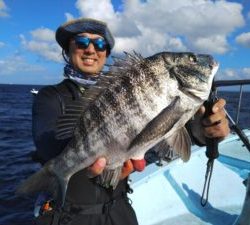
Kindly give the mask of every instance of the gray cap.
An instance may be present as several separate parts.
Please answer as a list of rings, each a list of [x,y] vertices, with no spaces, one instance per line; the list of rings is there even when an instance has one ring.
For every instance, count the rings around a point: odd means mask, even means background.
[[[63,24],[56,30],[56,34],[55,36],[58,43],[64,50],[68,51],[69,44],[69,40],[77,34],[85,32],[90,33],[97,34],[103,37],[106,41],[109,46],[109,51],[114,47],[114,43],[115,43],[114,39],[106,23],[101,21],[89,18],[82,18],[78,19],[72,20]]]

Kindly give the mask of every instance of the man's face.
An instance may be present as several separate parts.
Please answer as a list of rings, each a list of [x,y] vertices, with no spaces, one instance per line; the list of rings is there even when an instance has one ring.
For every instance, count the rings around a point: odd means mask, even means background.
[[[75,39],[71,39],[69,45],[69,60],[71,64],[72,64],[74,68],[82,72],[87,74],[92,75],[99,73],[102,69],[106,61],[106,58],[107,50],[101,51],[97,50],[94,46],[94,44],[90,42],[87,48],[82,47],[76,44]],[[83,36],[92,39],[102,38],[100,35],[88,33],[80,33],[82,34],[78,34],[78,36]]]

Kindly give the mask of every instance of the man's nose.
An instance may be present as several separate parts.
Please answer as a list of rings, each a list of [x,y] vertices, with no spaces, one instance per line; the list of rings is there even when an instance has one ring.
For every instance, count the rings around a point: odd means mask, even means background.
[[[91,53],[95,53],[95,51],[96,51],[93,43],[88,44],[90,45],[85,49],[85,52]]]

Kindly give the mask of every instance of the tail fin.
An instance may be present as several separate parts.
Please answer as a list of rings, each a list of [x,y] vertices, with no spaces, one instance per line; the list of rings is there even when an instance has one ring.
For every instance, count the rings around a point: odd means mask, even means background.
[[[69,179],[64,180],[59,178],[54,174],[53,174],[49,171],[47,167],[43,167],[43,168],[34,174],[26,180],[17,188],[16,193],[18,195],[32,195],[39,192],[45,192],[51,194],[56,202],[57,206],[62,206],[64,203],[65,198],[67,189],[68,181]]]
[[[57,178],[48,171],[46,167],[43,167],[43,168],[31,176],[17,187],[16,194],[19,195],[32,195],[42,191],[47,192],[53,195],[53,193],[55,189],[55,185],[58,186],[57,183]]]

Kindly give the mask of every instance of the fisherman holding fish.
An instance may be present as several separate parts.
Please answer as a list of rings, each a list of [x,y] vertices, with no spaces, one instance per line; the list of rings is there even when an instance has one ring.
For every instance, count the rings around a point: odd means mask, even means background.
[[[72,137],[72,131],[79,118],[78,112],[88,104],[88,100],[83,97],[86,92],[98,87],[94,87],[100,78],[104,76],[102,70],[107,59],[110,54],[115,42],[113,37],[106,23],[92,19],[82,18],[67,22],[59,27],[56,32],[56,40],[62,48],[62,53],[66,63],[64,70],[65,79],[60,83],[56,85],[47,86],[40,90],[34,101],[33,108],[33,134],[34,142],[37,148],[36,158],[43,166],[46,162],[51,161],[62,152],[72,139],[77,139]],[[44,194],[40,194],[35,208],[36,220],[37,225],[43,224],[64,225],[68,224],[75,225],[86,225],[90,224],[95,225],[134,225],[138,224],[135,213],[126,194],[131,191],[128,182],[128,175],[135,170],[142,171],[145,166],[145,160],[139,157],[126,160],[123,166],[122,171],[119,175],[119,181],[115,189],[107,187],[99,180],[100,176],[107,165],[108,164],[106,158],[99,155],[93,164],[84,169],[75,172],[70,178],[66,189],[56,194],[63,196],[65,191],[65,198],[63,202],[63,207],[58,207],[57,202]],[[219,99],[214,105],[212,109],[212,114],[205,118],[203,117],[205,110],[204,105],[200,108],[189,124],[188,132],[193,142],[200,145],[205,145],[205,137],[222,139],[228,135],[229,131],[228,121],[224,112],[225,100]],[[65,156],[68,164],[80,163],[71,158],[70,152]],[[130,145],[131,149],[139,143],[141,139],[138,139]],[[109,98],[116,105],[116,101],[110,95],[106,94],[106,98]],[[78,129],[87,131],[85,125]],[[96,146],[101,145],[101,141],[97,140]],[[83,148],[88,147],[89,143],[85,142]],[[176,106],[180,98],[175,98]],[[56,186],[51,185],[50,189],[56,189]],[[95,107],[96,115],[98,114],[98,107]],[[62,167],[58,166],[58,175]],[[60,124],[58,126],[58,121],[65,121]],[[95,120],[101,120],[100,116]],[[58,135],[58,128],[61,132]],[[59,179],[59,183],[64,182]]]

